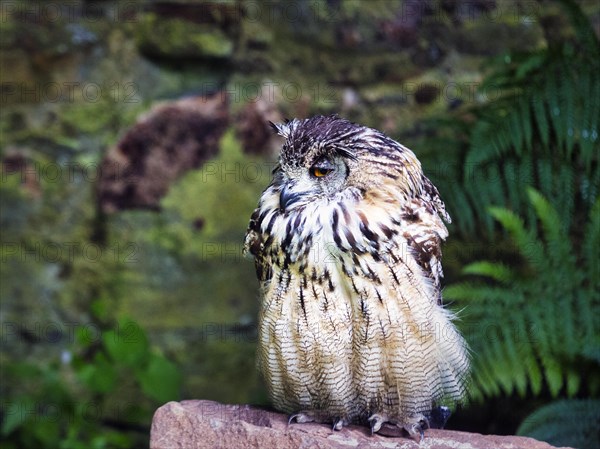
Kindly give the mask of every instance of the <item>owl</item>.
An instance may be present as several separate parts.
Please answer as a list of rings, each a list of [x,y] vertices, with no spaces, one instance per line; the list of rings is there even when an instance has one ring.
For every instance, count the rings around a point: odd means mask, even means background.
[[[244,251],[253,257],[261,287],[259,320],[258,363],[276,409],[291,414],[290,421],[331,423],[336,431],[351,423],[370,425],[372,434],[381,430],[383,426],[403,429],[419,441],[435,408],[461,400],[464,395],[469,363],[467,345],[453,324],[453,314],[442,306],[441,287],[442,271],[440,246],[449,234],[442,220],[451,222],[437,189],[423,173],[414,152],[378,131],[335,116],[318,116],[272,126],[285,140],[273,177],[252,214],[246,235]]]

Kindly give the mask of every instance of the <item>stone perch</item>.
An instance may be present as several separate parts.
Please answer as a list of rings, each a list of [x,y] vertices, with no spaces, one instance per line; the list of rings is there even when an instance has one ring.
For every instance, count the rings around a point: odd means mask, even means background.
[[[368,428],[352,425],[344,428],[340,431],[333,431],[328,425],[309,423],[287,425],[287,415],[268,411],[246,405],[224,405],[216,402],[204,400],[188,400],[180,402],[169,402],[158,409],[155,413],[152,424],[150,442],[150,449],[240,449],[244,448],[269,449],[315,448],[322,449],[377,449],[381,448],[392,449],[550,449],[555,447],[527,437],[486,435],[446,430],[429,429],[425,433],[425,437],[420,445],[408,438],[394,438],[377,435],[371,436]]]

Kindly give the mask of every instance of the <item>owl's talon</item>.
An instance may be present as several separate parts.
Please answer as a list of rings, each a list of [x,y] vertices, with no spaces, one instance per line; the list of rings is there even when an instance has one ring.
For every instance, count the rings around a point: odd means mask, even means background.
[[[291,415],[288,420],[288,427],[295,420],[298,424],[312,422],[315,420],[313,416],[304,412],[298,412],[298,413]]]
[[[368,419],[371,429],[371,435],[373,435],[379,431],[384,423],[388,421],[388,419],[386,416],[379,414],[372,414]]]
[[[343,418],[336,418],[333,423],[333,429],[334,431],[338,431],[342,430],[343,426],[347,424]]]
[[[342,417],[338,417],[332,420],[331,417],[319,414],[319,411],[302,411],[291,415],[288,419],[288,426],[294,422],[301,424],[301,423],[305,423],[314,422],[323,424],[328,423],[333,423],[332,430],[337,431],[341,430],[344,426],[349,424],[348,420]]]
[[[424,436],[424,431],[430,427],[428,419],[424,415],[419,414],[408,420],[403,426],[403,427],[409,434],[412,439],[419,443],[423,440]]]

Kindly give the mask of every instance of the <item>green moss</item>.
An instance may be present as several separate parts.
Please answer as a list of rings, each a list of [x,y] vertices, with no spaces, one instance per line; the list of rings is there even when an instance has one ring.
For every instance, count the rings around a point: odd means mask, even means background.
[[[184,252],[200,252],[196,244],[219,241],[241,241],[250,215],[256,206],[260,193],[270,180],[270,168],[265,162],[243,155],[240,144],[233,135],[233,131],[228,131],[221,140],[221,152],[217,157],[209,161],[199,170],[190,172],[174,185],[162,202],[165,213],[180,217],[169,230],[181,239]],[[192,223],[201,217],[204,224],[200,231],[194,229]]]
[[[498,22],[487,19],[482,19],[474,21],[468,21],[463,30],[458,30],[453,34],[456,40],[456,45],[463,53],[481,55],[496,55],[511,50],[533,50],[543,44],[543,36],[540,28],[516,19],[514,14],[500,15]]]
[[[179,19],[167,18],[162,18],[153,13],[145,13],[136,29],[136,39],[139,46],[144,52],[169,58],[183,57],[194,58],[227,58],[233,54],[233,42],[221,30],[214,26],[201,25]]]
[[[256,315],[256,296],[258,287],[252,262],[242,257],[243,240],[250,215],[256,206],[261,192],[270,180],[271,166],[243,154],[239,143],[231,129],[222,137],[220,156],[207,162],[200,170],[191,171],[173,185],[161,202],[162,210],[158,214],[140,211],[123,213],[115,223],[114,245],[133,242],[136,253],[136,261],[127,266],[126,278],[129,285],[138,285],[121,303],[121,313],[136,315],[144,326],[198,326],[205,322],[231,323],[253,319]]]

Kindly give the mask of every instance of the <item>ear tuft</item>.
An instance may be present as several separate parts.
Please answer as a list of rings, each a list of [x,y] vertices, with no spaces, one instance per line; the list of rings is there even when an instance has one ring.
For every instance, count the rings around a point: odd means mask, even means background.
[[[285,124],[269,122],[270,125],[273,130],[279,135],[285,138],[287,138],[289,134],[289,130],[290,131],[288,126],[289,120],[288,121],[287,119]]]

